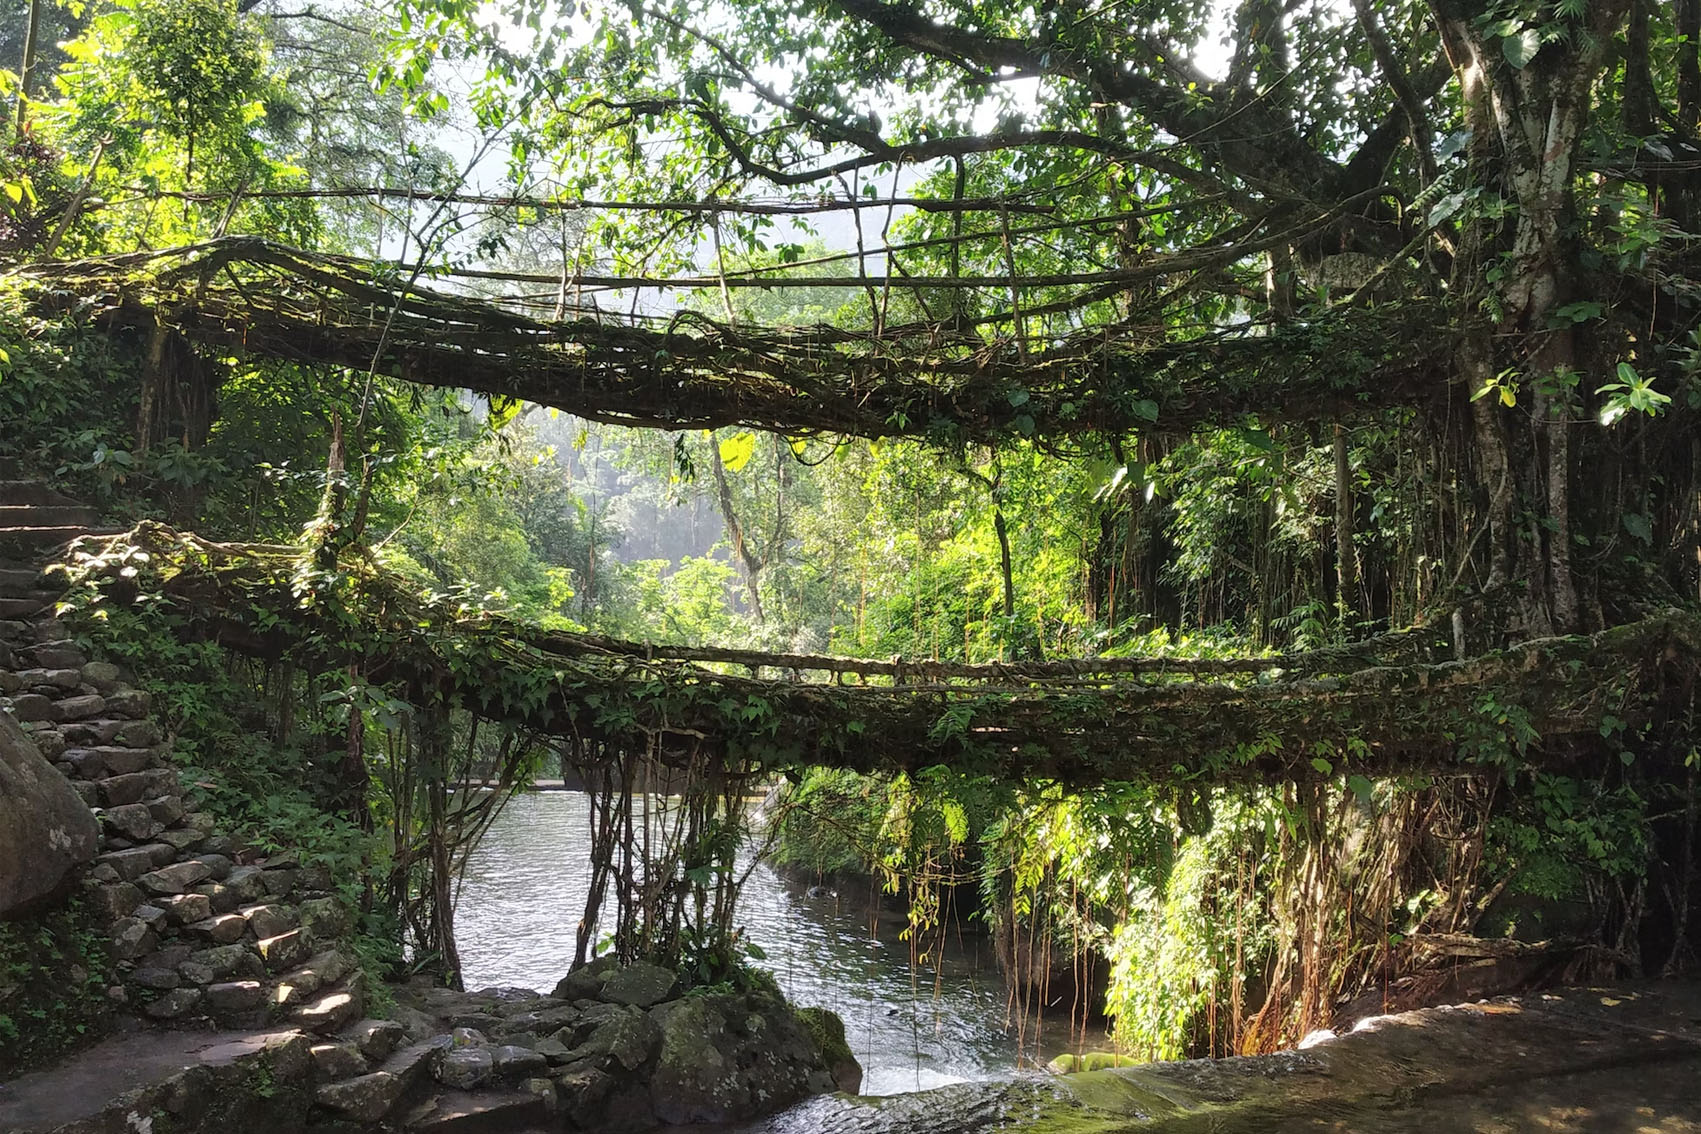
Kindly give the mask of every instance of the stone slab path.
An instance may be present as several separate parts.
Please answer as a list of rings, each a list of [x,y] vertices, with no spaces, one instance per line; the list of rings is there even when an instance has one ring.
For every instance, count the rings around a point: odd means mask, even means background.
[[[94,1117],[120,1096],[161,1084],[192,1067],[224,1067],[261,1053],[300,1034],[291,1028],[254,1031],[178,1032],[150,1030],[112,1037],[48,1070],[26,1074],[0,1085],[0,1132],[53,1129]]]
[[[1253,1057],[1162,1063],[1055,1077],[1033,1075],[999,1083],[968,1083],[882,1099],[818,1097],[770,1120],[723,1130],[749,1134],[976,1134],[992,1128],[1010,1134],[1266,1134],[1295,1131],[1341,1134],[1534,1134],[1690,1134],[1701,1131],[1701,983],[1672,982],[1570,989],[1374,1018],[1305,1050]]]

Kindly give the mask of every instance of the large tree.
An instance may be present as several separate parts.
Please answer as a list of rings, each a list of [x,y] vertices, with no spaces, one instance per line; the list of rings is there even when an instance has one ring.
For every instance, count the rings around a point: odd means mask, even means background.
[[[1503,629],[1565,631],[1623,615],[1602,573],[1640,566],[1639,587],[1693,589],[1697,449],[1689,436],[1698,294],[1690,280],[1701,190],[1697,177],[1701,0],[1341,2],[1169,0],[1145,3],[835,0],[558,6],[551,0],[508,0],[499,26],[476,4],[413,0],[414,46],[427,54],[448,26],[484,37],[492,67],[482,106],[515,117],[527,153],[553,153],[580,195],[656,201],[733,201],[777,193],[851,209],[869,306],[863,331],[872,338],[962,334],[1021,359],[1087,340],[1168,360],[1167,369],[1102,370],[1095,396],[1115,402],[1119,382],[1139,397],[1103,419],[1113,452],[1128,453],[1127,422],[1149,416],[1148,437],[1191,424],[1168,419],[1164,388],[1220,398],[1226,414],[1345,422],[1394,400],[1412,405],[1435,486],[1441,581],[1499,595]],[[652,272],[774,240],[758,216],[701,209],[603,216],[626,265]],[[1072,432],[1056,399],[1035,417],[1018,382],[998,427],[1013,432]],[[1350,470],[1339,445],[1341,584],[1352,584]],[[1406,359],[1422,380],[1393,391],[1375,386]],[[891,193],[922,203],[902,216],[866,205]],[[884,431],[939,430],[892,409]],[[1264,341],[1263,352],[1213,354],[1223,339]],[[1319,375],[1336,396],[1313,397]]]

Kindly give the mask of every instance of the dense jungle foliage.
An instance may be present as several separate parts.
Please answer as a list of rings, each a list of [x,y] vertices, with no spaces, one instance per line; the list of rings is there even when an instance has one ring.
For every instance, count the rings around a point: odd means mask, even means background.
[[[880,352],[923,337],[987,362],[996,428],[952,418],[921,398],[849,436],[741,416],[733,389],[707,429],[637,430],[576,416],[570,387],[542,405],[385,361],[338,367],[197,337],[194,287],[137,321],[101,318],[106,298],[17,272],[0,279],[0,455],[98,505],[116,525],[155,518],[221,541],[359,549],[432,599],[635,641],[968,662],[1302,651],[1427,621],[1446,627],[1461,657],[1522,639],[1599,630],[1696,599],[1701,582],[1701,56],[1701,0],[1147,0],[1134,4],[756,0],[741,4],[432,0],[0,0],[0,90],[16,109],[0,168],[0,249],[11,266],[147,252],[241,234],[358,260],[379,288],[432,287],[547,321],[586,317],[675,332],[795,328],[835,350]],[[1268,745],[1303,747],[1320,780],[1252,787],[1112,782],[1090,792],[932,772],[898,779],[794,770],[769,811],[775,857],[800,869],[876,876],[907,898],[918,957],[964,921],[993,931],[1023,1011],[1108,1012],[1128,1049],[1150,1057],[1271,1049],[1355,1009],[1450,995],[1449,959],[1494,958],[1504,987],[1563,974],[1674,973],[1693,964],[1698,759],[1690,701],[1610,717],[1588,749],[1551,752],[1510,711],[1486,704],[1456,734],[1507,736],[1476,776],[1365,778],[1297,721]],[[306,847],[362,881],[376,963],[454,966],[451,929],[410,920],[410,894],[449,895],[449,870],[490,816],[455,816],[409,777],[426,752],[442,785],[497,769],[506,784],[570,763],[549,739],[487,728],[458,712],[428,744],[420,711],[356,674],[252,664],[190,634],[186,612],[144,603],[85,626],[157,686],[182,759],[222,816],[258,838]],[[1044,360],[1088,343],[1136,360],[1073,401],[1040,384]],[[667,869],[731,871],[730,841],[758,836],[700,816],[712,856],[681,847]],[[674,932],[663,952],[715,979],[739,958]],[[147,268],[119,266],[99,294],[140,286]],[[453,822],[439,862],[417,840]]]

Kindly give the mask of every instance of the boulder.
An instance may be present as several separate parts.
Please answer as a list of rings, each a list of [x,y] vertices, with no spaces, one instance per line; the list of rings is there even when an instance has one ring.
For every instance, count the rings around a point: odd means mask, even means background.
[[[283,972],[295,967],[308,958],[310,951],[310,944],[300,930],[292,930],[285,933],[259,940],[256,948],[265,961],[268,970],[275,973]]]
[[[552,1112],[553,1090],[551,1086],[549,1101],[530,1090],[483,1090],[473,1093],[450,1091],[436,1096],[408,1115],[406,1129],[412,1134],[475,1134],[483,1132],[540,1130]]]
[[[677,975],[671,970],[645,962],[638,962],[611,972],[603,982],[600,997],[607,1002],[646,1009],[674,997],[677,993],[679,983]]]
[[[527,1047],[516,1045],[503,1045],[491,1049],[495,1074],[500,1077],[511,1079],[529,1078],[546,1070],[549,1064],[545,1056]]]
[[[212,871],[212,879],[216,882],[223,882],[231,874],[235,867],[234,862],[228,856],[210,851],[203,846],[202,852],[194,858]]]
[[[265,987],[258,982],[249,980],[210,984],[205,990],[206,1002],[213,1011],[223,1013],[231,1013],[251,1011],[260,1007],[265,1000]]]
[[[368,1072],[367,1062],[363,1055],[351,1045],[339,1043],[320,1043],[309,1049],[315,1074],[321,1082],[327,1082],[353,1078]]]
[[[292,979],[306,973],[318,982],[318,986],[335,984],[357,968],[355,961],[347,955],[335,949],[318,953],[309,958],[299,971],[288,974]]]
[[[603,982],[617,967],[617,959],[611,954],[595,959],[572,971],[558,983],[553,992],[554,998],[565,1001],[575,1001],[589,999],[599,999]]]
[[[616,1063],[628,1072],[639,1070],[662,1045],[662,1029],[648,1014],[634,1007],[623,1007],[614,1015],[596,1028],[594,1032],[570,1054],[573,1059],[599,1059],[605,1068],[611,1071]]]
[[[260,958],[242,945],[226,944],[196,951],[191,954],[189,961],[210,971],[215,981],[238,977],[256,981],[264,977],[264,968]]]
[[[139,843],[154,838],[164,827],[154,816],[147,805],[140,802],[110,807],[102,814],[102,820],[108,831]]]
[[[96,661],[84,664],[80,671],[80,677],[101,692],[108,692],[116,689],[122,678],[122,672],[116,664]]]
[[[794,1010],[798,1020],[820,1048],[824,1061],[837,1089],[848,1094],[857,1094],[862,1083],[863,1071],[846,1039],[843,1020],[832,1011],[817,1007],[806,1007]]]
[[[48,669],[70,669],[80,679],[80,674],[76,674],[77,670],[88,661],[82,650],[69,640],[55,640],[36,645],[30,653],[36,666]]]
[[[93,904],[110,922],[129,916],[143,904],[143,895],[137,887],[128,882],[120,882],[101,886],[93,894]]]
[[[178,787],[176,774],[169,769],[151,769],[146,771],[111,777],[99,782],[98,788],[104,804],[109,808],[136,803],[176,791]]]
[[[314,898],[303,902],[298,907],[299,924],[318,940],[330,940],[344,936],[352,930],[352,917],[346,906],[338,898]]]
[[[74,868],[95,858],[100,836],[99,824],[70,782],[47,762],[15,721],[0,711],[0,916],[58,893]]]
[[[120,689],[106,694],[107,711],[115,716],[132,719],[141,719],[148,715],[152,701],[147,693],[133,689]]]
[[[198,988],[183,987],[165,993],[157,999],[148,1004],[145,1009],[147,1015],[156,1019],[176,1019],[188,1013],[202,1001],[202,991]]]
[[[241,917],[234,914],[220,914],[197,920],[188,926],[189,930],[218,944],[230,944],[240,941],[246,933],[248,923]],[[200,895],[192,895],[204,901],[208,900]]]
[[[364,997],[357,987],[345,990],[327,993],[296,1011],[293,1018],[294,1023],[308,1031],[323,1035],[328,1035],[341,1031],[364,1015]]]
[[[114,742],[120,745],[133,748],[150,748],[161,743],[164,738],[159,728],[154,722],[147,720],[133,720],[120,724],[114,735]]]
[[[349,1035],[360,1051],[366,1058],[377,1061],[388,1058],[405,1037],[405,1030],[399,1022],[392,1020],[368,1019],[359,1022],[350,1030]]]
[[[146,808],[162,828],[175,826],[185,815],[184,806],[180,798],[174,795],[167,795],[146,801]]]
[[[11,713],[19,721],[30,722],[55,721],[59,718],[53,700],[43,694],[25,693],[14,696],[11,703]]]
[[[652,1104],[659,1119],[673,1125],[725,1123],[749,1111],[749,1096],[739,1079],[737,1064],[730,1055],[731,1041],[724,1016],[710,996],[681,1000],[664,1016],[662,1047],[657,1067],[651,1079]]]
[[[358,1122],[375,1123],[384,1117],[401,1096],[404,1084],[401,1078],[381,1070],[339,1082],[323,1084],[315,1090],[315,1099],[320,1105],[339,1112]]]
[[[472,1089],[489,1080],[494,1072],[494,1057],[488,1048],[472,1046],[455,1048],[444,1055],[435,1072],[437,1080],[446,1086],[464,1090]]]
[[[806,1026],[779,996],[758,992],[695,996],[672,1002],[655,1011],[662,1033],[661,1050],[649,1084],[651,1104],[659,1120],[674,1125],[731,1122],[782,1107],[828,1085],[820,1046]]]
[[[98,717],[106,710],[106,700],[98,694],[87,694],[63,698],[57,704],[57,714],[60,721],[74,721]],[[76,671],[69,671],[73,682],[79,680]]]
[[[187,891],[193,886],[207,880],[212,872],[202,863],[190,861],[168,865],[138,877],[135,881],[145,892],[158,896],[181,894]]]
[[[264,897],[266,892],[260,868],[253,866],[239,866],[234,868],[224,880],[224,884],[244,902],[257,902]]]
[[[256,938],[263,939],[280,936],[301,927],[301,922],[294,909],[285,905],[257,905],[237,910],[252,929]]]
[[[213,915],[209,898],[199,894],[187,894],[170,894],[156,897],[152,904],[165,910],[171,923],[177,925],[187,925],[207,919]]]

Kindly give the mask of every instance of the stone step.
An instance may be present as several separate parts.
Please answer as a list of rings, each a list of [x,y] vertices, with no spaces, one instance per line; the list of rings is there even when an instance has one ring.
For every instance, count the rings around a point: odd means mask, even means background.
[[[0,596],[0,620],[23,620],[31,618],[47,609],[60,597],[60,593],[35,592],[24,596]]]
[[[40,504],[14,505],[0,503],[0,528],[23,527],[79,526],[88,527],[98,522],[98,512],[93,508],[78,504]]]
[[[0,557],[8,557],[26,561],[36,560],[84,535],[94,534],[90,524],[51,524],[47,525],[0,526]]]
[[[411,1134],[504,1134],[511,1131],[540,1128],[549,1121],[553,1110],[552,1101],[539,1094],[517,1089],[486,1089],[475,1093],[462,1091],[445,1091],[408,1113],[403,1120],[403,1129]]]
[[[33,567],[14,567],[0,566],[0,596],[19,596],[34,591],[48,590],[52,585],[40,569]]]
[[[5,478],[0,480],[0,506],[80,506],[81,502],[38,481]]]

